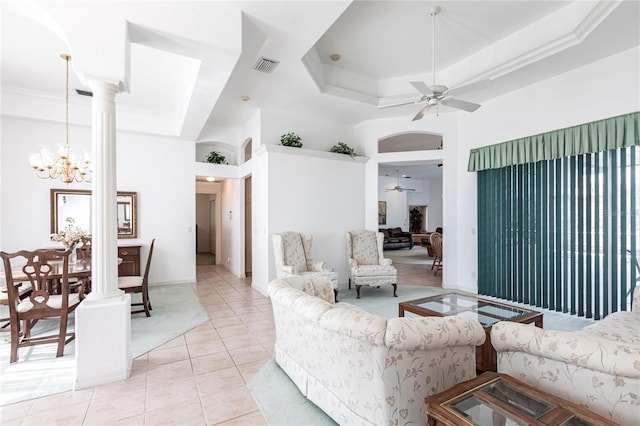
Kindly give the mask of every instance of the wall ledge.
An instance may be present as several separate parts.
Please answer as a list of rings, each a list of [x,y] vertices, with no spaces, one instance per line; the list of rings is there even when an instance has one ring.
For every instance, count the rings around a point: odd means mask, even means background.
[[[303,147],[299,148],[270,144],[262,145],[255,151],[256,155],[263,155],[268,152],[297,155],[334,160],[341,161],[349,161],[359,163],[367,163],[370,158],[362,156],[356,156],[352,159],[349,155],[309,149]]]

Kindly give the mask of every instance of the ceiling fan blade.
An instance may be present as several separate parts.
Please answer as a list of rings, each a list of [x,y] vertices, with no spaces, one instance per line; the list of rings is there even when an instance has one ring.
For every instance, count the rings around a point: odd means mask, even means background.
[[[385,108],[404,105],[413,104],[417,103],[420,99],[419,95],[413,94],[408,94],[406,95],[400,95],[380,98],[378,104],[378,108],[382,109]]]
[[[421,93],[426,96],[433,96],[433,92],[431,90],[427,85],[427,84],[421,81],[411,81],[410,84],[417,90]]]
[[[443,104],[454,108],[459,109],[470,112],[476,111],[482,105],[478,104],[453,98],[446,98],[442,100]]]
[[[420,109],[418,113],[416,114],[412,120],[413,121],[415,121],[423,118],[427,113],[429,111],[430,105],[425,105],[424,107]]]
[[[486,80],[482,80],[462,86],[458,87],[448,90],[447,95],[450,96],[456,96],[473,91],[487,88],[493,85],[493,81],[489,79],[484,79]]]

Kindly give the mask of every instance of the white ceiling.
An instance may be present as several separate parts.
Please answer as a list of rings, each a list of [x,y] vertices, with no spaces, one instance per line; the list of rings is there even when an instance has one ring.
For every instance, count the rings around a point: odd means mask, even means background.
[[[58,57],[63,51],[94,59],[126,57],[129,65],[126,86],[130,92],[117,96],[118,110],[142,112],[178,125],[147,130],[192,140],[207,140],[208,128],[241,128],[260,107],[294,110],[352,125],[364,120],[403,115],[409,120],[420,107],[413,105],[377,110],[379,97],[416,93],[407,82],[412,79],[432,82],[431,59],[432,21],[428,11],[435,3],[443,9],[436,19],[436,81],[452,87],[487,78],[493,80],[493,87],[464,95],[464,99],[483,104],[498,96],[605,57],[640,45],[640,1],[605,1],[248,1],[214,2],[143,1],[41,2],[3,0],[1,4],[1,83],[4,90],[64,96],[64,62]],[[259,73],[251,68],[260,55],[281,61],[272,74]],[[71,88],[86,88],[74,74]],[[341,54],[338,63],[328,59],[331,53]],[[80,75],[86,68],[85,64],[74,62]],[[241,102],[240,96],[250,96],[250,102]],[[74,94],[78,102],[89,101]],[[442,106],[440,113],[451,111]]]

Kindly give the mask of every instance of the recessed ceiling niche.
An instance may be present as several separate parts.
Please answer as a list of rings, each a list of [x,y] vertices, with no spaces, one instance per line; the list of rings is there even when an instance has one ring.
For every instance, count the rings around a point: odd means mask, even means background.
[[[216,151],[220,154],[224,156],[227,163],[231,165],[237,164],[236,161],[236,157],[235,148],[227,143],[221,142],[213,142],[210,141],[206,142],[196,142],[196,147],[195,152],[196,156],[195,161],[200,162],[206,162],[206,158],[211,151]]]
[[[426,133],[406,133],[383,138],[378,140],[378,153],[402,152],[413,151],[436,150],[442,149],[442,135]]]

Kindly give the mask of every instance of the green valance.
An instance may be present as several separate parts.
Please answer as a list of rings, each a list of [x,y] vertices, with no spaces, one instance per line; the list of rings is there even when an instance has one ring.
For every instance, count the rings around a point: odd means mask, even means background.
[[[468,171],[475,172],[490,169],[496,169],[514,165],[530,163],[589,153],[599,152],[636,145],[640,145],[640,112],[632,113],[531,136],[471,150],[468,167]]]

